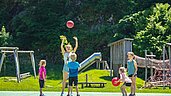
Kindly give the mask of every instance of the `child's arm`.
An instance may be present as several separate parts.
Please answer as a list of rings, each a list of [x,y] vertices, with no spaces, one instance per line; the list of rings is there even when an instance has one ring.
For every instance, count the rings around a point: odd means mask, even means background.
[[[42,74],[43,76],[43,80],[46,81],[45,72],[43,70]]]
[[[134,59],[134,63],[135,69],[134,75],[137,74],[138,68],[137,67],[137,63]]]
[[[65,51],[63,47],[64,43],[64,40],[66,39],[62,38],[61,49],[62,55],[63,55]]]
[[[78,41],[77,37],[74,36],[73,38],[75,39],[75,43],[76,43],[73,51],[76,52],[76,51],[78,47]]]
[[[122,75],[120,79],[117,81],[116,82],[116,83],[121,82],[125,82],[125,76],[124,76],[121,74]]]

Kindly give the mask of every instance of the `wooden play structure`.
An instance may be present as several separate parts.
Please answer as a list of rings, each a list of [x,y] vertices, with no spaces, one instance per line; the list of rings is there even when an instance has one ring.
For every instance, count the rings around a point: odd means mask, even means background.
[[[14,58],[16,66],[16,72],[17,82],[19,83],[21,80],[22,79],[27,77],[30,76],[30,72],[20,74],[20,70],[19,57],[18,55],[21,54],[29,54],[31,59],[32,66],[33,68],[34,76],[36,79],[36,75],[35,62],[34,55],[34,51],[20,51],[18,47],[0,47],[1,53],[2,54],[0,64],[0,73],[1,71],[4,60],[6,56],[6,54],[13,54],[14,56]]]
[[[163,45],[163,60],[158,60],[153,58],[157,57],[152,53],[149,55],[147,51],[145,49],[145,58],[137,56],[137,54],[135,57],[139,68],[144,68],[145,70],[145,88],[148,87],[152,87],[163,86],[164,90],[165,88],[165,86],[169,86],[171,89],[171,43],[167,43],[166,45]],[[122,66],[126,67],[127,53],[128,51],[132,51],[132,39],[125,38],[118,41],[112,43],[108,45],[110,48],[110,69],[113,70],[114,73],[113,74],[114,76],[118,76],[118,69],[121,65]],[[166,48],[164,47],[168,47],[169,58],[170,59],[166,60]],[[148,72],[148,69],[150,69],[150,77],[147,76]]]
[[[118,72],[119,67],[122,66],[126,67],[127,59],[127,52],[133,51],[132,50],[132,43],[133,39],[128,38],[124,38],[124,39],[119,40],[115,42],[108,44],[108,45],[110,48],[110,69],[111,71],[110,76],[117,76],[119,75]]]

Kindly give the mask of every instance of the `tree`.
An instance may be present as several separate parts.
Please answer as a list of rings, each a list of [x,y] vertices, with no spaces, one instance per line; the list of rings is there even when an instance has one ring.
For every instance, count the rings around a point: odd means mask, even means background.
[[[171,9],[169,4],[163,4],[159,3],[146,10],[137,12],[138,13],[131,14],[126,16],[122,19],[119,22],[116,26],[114,26],[118,32],[113,36],[116,38],[121,38],[125,37],[134,38],[134,51],[137,55],[144,56],[144,50],[147,50],[152,52],[157,55],[157,59],[161,57],[162,50],[162,46],[168,42],[171,42],[171,27],[170,29],[171,23]]]
[[[0,46],[8,46],[10,38],[9,32],[6,32],[6,30],[4,26],[3,25],[0,33]]]

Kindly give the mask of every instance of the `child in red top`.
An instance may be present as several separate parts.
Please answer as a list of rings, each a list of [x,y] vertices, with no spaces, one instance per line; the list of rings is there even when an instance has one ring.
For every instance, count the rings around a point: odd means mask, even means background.
[[[45,69],[46,64],[46,60],[40,60],[39,67],[40,65],[39,70],[39,78],[40,92],[40,96],[44,96],[44,94],[42,92],[42,88],[44,88],[44,83],[46,80],[46,67]]]

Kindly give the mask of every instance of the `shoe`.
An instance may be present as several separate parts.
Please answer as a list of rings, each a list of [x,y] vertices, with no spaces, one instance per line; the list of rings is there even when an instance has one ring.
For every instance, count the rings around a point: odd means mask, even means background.
[[[78,93],[77,96],[80,96]]]
[[[129,96],[135,96],[133,94],[129,94]]]
[[[64,96],[64,92],[63,94],[62,92],[60,96]],[[67,96],[68,96],[68,95],[67,94]]]
[[[43,94],[41,95],[39,96],[46,96]]]

